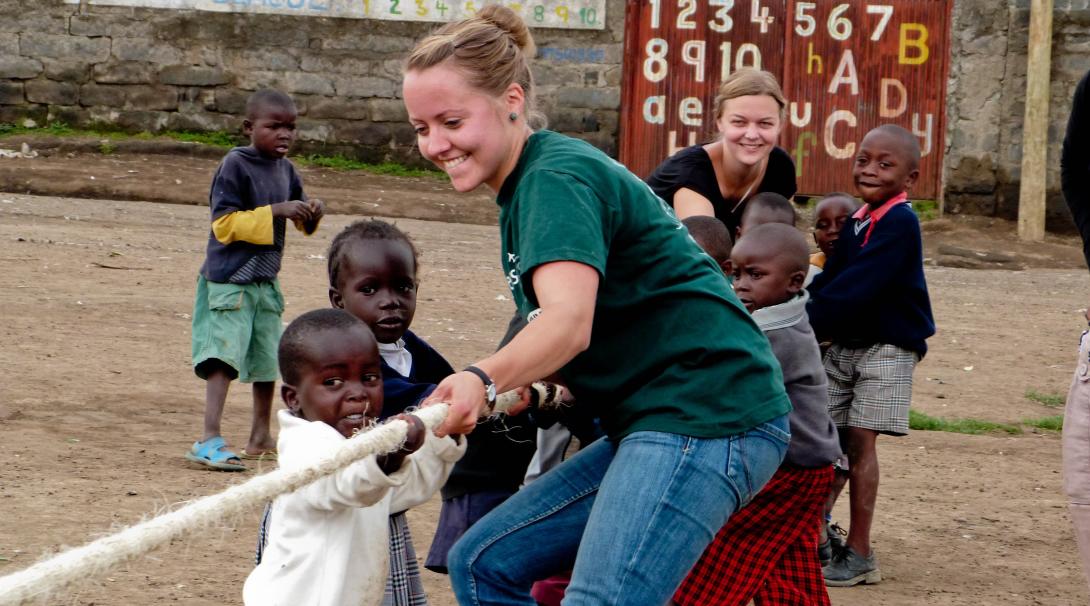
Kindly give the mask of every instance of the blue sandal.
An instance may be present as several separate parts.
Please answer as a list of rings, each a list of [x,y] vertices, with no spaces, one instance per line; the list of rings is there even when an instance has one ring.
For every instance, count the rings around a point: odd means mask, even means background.
[[[184,455],[187,460],[215,469],[223,471],[247,471],[246,467],[239,463],[232,463],[230,460],[241,461],[237,454],[227,449],[224,439],[219,435],[202,442],[195,442],[191,449]]]

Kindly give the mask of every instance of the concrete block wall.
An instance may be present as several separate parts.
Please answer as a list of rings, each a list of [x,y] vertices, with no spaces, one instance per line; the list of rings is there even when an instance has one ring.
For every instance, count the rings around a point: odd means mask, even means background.
[[[947,211],[1016,219],[1020,186],[1030,0],[955,0],[951,36],[952,54],[948,87],[946,149],[944,173]],[[1054,0],[1048,165],[1048,229],[1071,229],[1070,219],[1060,191],[1059,155],[1075,86],[1090,67],[1090,0]]]
[[[59,0],[0,0],[0,123],[43,125],[57,120],[75,126],[106,124],[131,131],[198,130],[239,131],[246,97],[257,88],[272,86],[293,95],[300,109],[300,147],[304,150],[339,153],[369,161],[421,162],[400,96],[401,64],[414,43],[437,24],[382,21],[64,4]],[[588,140],[613,155],[617,149],[624,1],[609,0],[606,29],[594,31],[550,29],[533,30],[540,51],[535,68],[539,102],[553,129]]]
[[[293,94],[300,108],[300,146],[303,150],[339,153],[370,161],[421,163],[400,97],[401,63],[410,47],[435,24],[61,4],[60,0],[0,0],[0,122],[44,124],[57,120],[73,125],[107,124],[132,131],[205,130],[238,131],[246,96],[259,87],[274,86]],[[1030,0],[953,0],[944,179],[947,211],[1014,218],[1017,212]],[[625,0],[607,0],[606,29],[597,31],[534,29],[539,51],[535,66],[539,104],[552,129],[584,138],[614,156],[618,148]],[[1050,141],[1049,204],[1050,229],[1070,225],[1059,188],[1058,156],[1074,87],[1090,64],[1090,0],[1055,0]]]

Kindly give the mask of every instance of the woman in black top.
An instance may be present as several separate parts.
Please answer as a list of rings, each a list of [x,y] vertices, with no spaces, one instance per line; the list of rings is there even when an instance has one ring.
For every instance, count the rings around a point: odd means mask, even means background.
[[[715,99],[716,121],[721,136],[712,143],[685,148],[662,162],[646,180],[651,188],[674,208],[679,220],[694,215],[714,216],[727,224],[731,234],[735,233],[747,200],[757,193],[767,191],[778,193],[790,199],[797,191],[795,166],[787,152],[775,146],[782,128],[786,104],[781,88],[773,75],[761,70],[743,69],[734,72],[724,80]]]

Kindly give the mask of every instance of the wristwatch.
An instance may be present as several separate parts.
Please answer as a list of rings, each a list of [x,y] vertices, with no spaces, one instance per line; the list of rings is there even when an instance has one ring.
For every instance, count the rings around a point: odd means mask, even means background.
[[[463,370],[475,375],[484,383],[487,406],[490,412],[494,408],[497,394],[495,385],[491,378],[481,369],[473,365],[469,365]]]

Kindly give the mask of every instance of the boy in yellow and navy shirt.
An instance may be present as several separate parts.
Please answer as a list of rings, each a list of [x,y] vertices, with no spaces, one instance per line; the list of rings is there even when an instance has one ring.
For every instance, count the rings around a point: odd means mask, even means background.
[[[305,198],[300,177],[286,155],[296,135],[297,108],[289,96],[273,89],[257,90],[248,100],[243,130],[252,143],[248,146],[234,148],[226,155],[215,174],[210,193],[211,228],[205,261],[198,277],[193,317],[192,356],[195,373],[207,382],[203,436],[185,455],[188,460],[219,470],[241,471],[246,469],[238,455],[228,449],[219,429],[229,383],[236,378],[253,384],[253,417],[249,441],[242,453],[243,458],[275,457],[275,443],[269,427],[274,387],[277,376],[277,349],[282,326],[283,299],[277,278],[281,265],[287,218],[308,235],[315,231],[324,212],[321,200]]]

